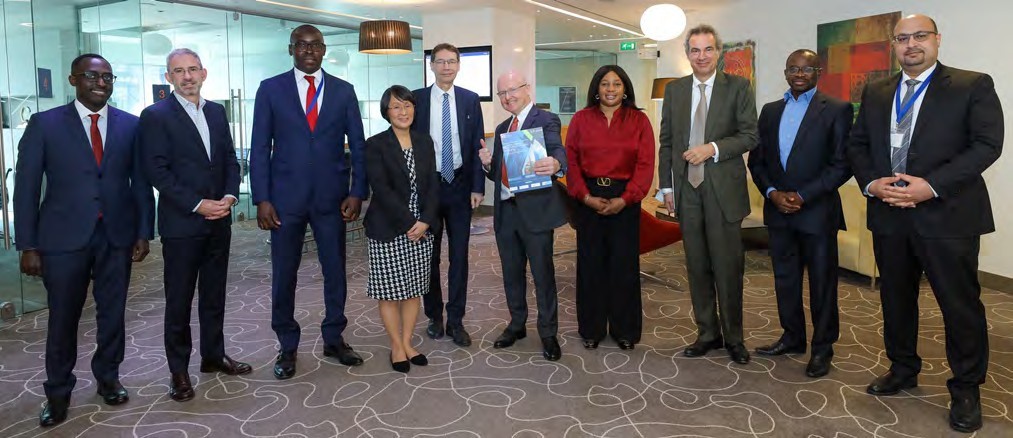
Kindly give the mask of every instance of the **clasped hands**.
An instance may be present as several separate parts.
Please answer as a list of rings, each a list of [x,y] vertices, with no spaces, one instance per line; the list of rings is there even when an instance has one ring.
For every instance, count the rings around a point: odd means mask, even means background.
[[[607,198],[593,196],[589,194],[584,197],[583,201],[585,205],[594,210],[600,215],[607,216],[617,214],[626,206],[626,202],[620,197],[605,199]]]
[[[205,199],[201,200],[197,208],[196,213],[202,215],[208,220],[215,220],[223,218],[231,214],[231,207],[237,202],[235,197],[225,196],[221,200]]]
[[[774,204],[778,211],[784,214],[792,214],[798,212],[802,207],[804,200],[795,191],[789,192],[774,190],[770,192],[768,197]]]
[[[925,179],[901,173],[898,173],[891,177],[884,177],[874,180],[869,186],[868,190],[870,194],[880,199],[891,206],[901,208],[914,208],[918,204],[935,197],[931,187]],[[902,187],[893,185],[900,181],[906,182],[906,186]]]

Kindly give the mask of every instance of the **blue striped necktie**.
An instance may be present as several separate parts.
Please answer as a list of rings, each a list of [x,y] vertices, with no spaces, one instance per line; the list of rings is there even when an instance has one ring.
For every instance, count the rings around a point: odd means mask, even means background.
[[[443,93],[442,110],[441,165],[441,174],[444,180],[449,183],[454,179],[454,165],[452,141],[452,132],[450,106],[448,93]]]

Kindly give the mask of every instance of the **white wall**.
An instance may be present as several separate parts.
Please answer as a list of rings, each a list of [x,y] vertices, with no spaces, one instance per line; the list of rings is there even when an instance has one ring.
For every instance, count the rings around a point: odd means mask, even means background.
[[[923,13],[935,18],[942,38],[939,58],[942,63],[960,68],[985,72],[994,78],[998,95],[1007,112],[1005,123],[1007,138],[1013,133],[1013,76],[1013,64],[1009,60],[1001,35],[1013,13],[1013,2],[990,0],[895,0],[881,1],[823,0],[816,2],[804,0],[766,0],[735,3],[727,7],[690,15],[687,28],[704,22],[713,25],[725,41],[737,41],[749,39],[756,41],[757,107],[778,98],[787,87],[782,72],[787,54],[798,48],[816,49],[816,24],[898,11],[904,14]],[[1006,277],[1013,277],[1013,205],[1009,200],[1013,198],[1013,153],[1008,150],[983,174],[990,192],[997,231],[983,237],[980,258],[980,270]],[[658,68],[659,76],[668,73],[681,76],[689,73],[681,38],[658,45],[662,53]]]

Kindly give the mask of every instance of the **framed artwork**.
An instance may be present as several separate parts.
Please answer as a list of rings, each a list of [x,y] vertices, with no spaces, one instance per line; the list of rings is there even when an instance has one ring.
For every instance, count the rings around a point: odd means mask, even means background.
[[[724,73],[743,77],[749,79],[751,86],[755,92],[756,87],[755,50],[756,46],[755,42],[751,40],[727,43],[722,43],[722,55],[718,62],[717,68]]]
[[[568,86],[561,86],[558,91],[559,105],[560,107],[559,112],[562,114],[572,114],[576,112],[576,87]]]
[[[852,102],[855,107],[859,106],[862,92],[866,84],[889,76],[899,71],[892,49],[890,39],[894,27],[901,17],[901,11],[817,25],[817,52],[824,70],[819,79],[818,86],[820,91],[846,101]]]
[[[52,74],[50,69],[42,68],[37,68],[38,84],[38,98],[53,98],[53,91]]]

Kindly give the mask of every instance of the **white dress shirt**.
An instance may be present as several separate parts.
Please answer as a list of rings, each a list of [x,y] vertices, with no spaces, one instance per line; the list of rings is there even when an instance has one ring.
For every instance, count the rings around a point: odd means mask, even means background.
[[[314,83],[319,95],[317,102],[316,109],[318,116],[321,112],[324,95],[325,90],[321,89],[323,85],[324,75],[322,69],[318,69],[315,73],[309,74],[301,71],[297,68],[293,68],[300,101],[305,114],[307,106],[307,93],[309,89],[309,81],[304,77],[308,75],[315,78]]]
[[[209,127],[203,111],[206,105],[206,101],[203,97],[199,97],[199,105],[196,105],[178,94],[174,92],[172,93],[182,106],[187,114],[193,122],[198,132],[209,160],[211,160],[210,139]],[[233,194],[224,195],[233,199],[233,205],[238,201],[237,197]],[[192,210],[192,212],[197,212],[203,200],[201,200]]]
[[[442,108],[443,96],[446,92],[449,96],[450,116],[454,169],[462,167],[463,159],[461,153],[461,148],[458,123],[455,90],[453,86],[445,92],[435,84],[431,86],[430,109],[430,123],[429,131],[433,140],[435,152],[436,164],[436,169],[437,173],[442,173],[442,150],[443,146],[442,141],[443,131]]]
[[[100,114],[97,123],[101,138],[103,151],[106,140],[108,117],[108,105],[103,106],[99,111],[94,112],[84,106],[80,101],[75,99],[74,103],[77,111],[82,122],[86,137],[89,141],[89,149],[91,144],[91,129],[92,121],[90,117],[91,114]]]

